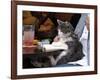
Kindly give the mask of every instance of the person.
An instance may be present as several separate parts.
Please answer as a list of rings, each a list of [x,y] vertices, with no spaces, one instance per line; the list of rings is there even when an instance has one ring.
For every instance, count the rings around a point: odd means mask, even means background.
[[[35,30],[36,28],[35,32],[36,38],[41,41],[43,40],[47,40],[45,39],[49,40],[50,44],[51,42],[52,44],[53,40],[58,33],[57,27],[58,25],[57,20],[54,14],[53,13],[49,13],[46,15],[42,14],[44,15],[39,18],[39,23],[36,27]]]
[[[86,56],[82,59],[86,62],[82,63],[85,65],[89,65],[90,64],[89,59],[90,52],[89,54],[89,52],[90,48],[89,50],[90,44],[89,45],[90,41],[90,27],[89,29],[90,25],[90,21],[89,18],[90,20],[89,15],[87,15],[86,18],[85,24],[82,35],[80,38],[80,42],[82,43],[83,47],[83,51],[85,55]]]
[[[31,12],[32,16],[36,18],[36,21],[35,19],[34,23],[32,21],[34,20],[31,21],[31,23],[29,18],[29,23],[24,23],[26,24],[34,24],[35,27],[35,40],[39,40],[39,42],[42,41],[49,40],[51,44],[53,42],[53,38],[58,34],[57,27],[58,25],[57,20],[54,13],[52,13],[46,12],[48,13],[40,12]],[[36,51],[38,50],[35,51],[37,52],[31,55],[27,54],[29,55],[24,54],[23,57],[23,68],[32,68],[36,67],[32,64],[34,63],[35,64],[34,61],[39,60],[40,62],[44,61],[48,62],[48,60],[45,54],[41,54],[41,50]],[[33,63],[31,63],[32,61]]]
[[[80,15],[82,16],[81,17],[78,23],[74,32],[76,33],[74,34],[77,34],[79,39],[83,46],[83,52],[85,55],[85,57],[83,59],[76,62],[75,63],[75,64],[79,64],[84,66],[88,66],[90,62],[89,59],[89,54],[90,56],[89,52],[90,48],[89,50],[90,44],[89,45],[90,41],[90,19],[89,21],[90,17],[89,19],[89,14],[84,13]],[[72,63],[73,63],[73,62],[72,61]]]

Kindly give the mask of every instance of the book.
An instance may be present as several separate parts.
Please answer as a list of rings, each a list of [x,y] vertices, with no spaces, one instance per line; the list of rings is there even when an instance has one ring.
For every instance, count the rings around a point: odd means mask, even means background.
[[[64,43],[60,42],[54,42],[51,44],[43,44],[42,46],[45,50],[45,52],[50,52],[60,50],[67,50],[68,49],[68,45]]]

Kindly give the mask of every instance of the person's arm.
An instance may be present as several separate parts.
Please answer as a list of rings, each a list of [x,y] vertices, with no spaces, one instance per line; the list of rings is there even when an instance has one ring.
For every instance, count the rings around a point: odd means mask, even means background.
[[[86,18],[86,26],[88,31],[90,31],[90,19],[88,15]]]

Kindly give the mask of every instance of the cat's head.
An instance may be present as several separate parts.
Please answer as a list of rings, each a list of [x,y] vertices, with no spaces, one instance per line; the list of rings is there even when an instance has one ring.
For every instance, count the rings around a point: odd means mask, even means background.
[[[70,23],[71,22],[66,22],[68,21],[64,22],[59,20],[57,20],[58,24],[58,30],[59,28],[61,32],[65,33],[74,32],[74,28],[73,27]]]

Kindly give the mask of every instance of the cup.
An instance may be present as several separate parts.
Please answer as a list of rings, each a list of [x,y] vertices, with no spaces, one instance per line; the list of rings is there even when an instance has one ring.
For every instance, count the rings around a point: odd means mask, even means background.
[[[34,37],[35,29],[34,27],[36,26],[30,25],[24,25],[23,30],[23,45],[28,46],[34,45],[33,44]]]

